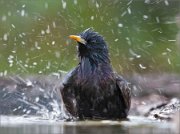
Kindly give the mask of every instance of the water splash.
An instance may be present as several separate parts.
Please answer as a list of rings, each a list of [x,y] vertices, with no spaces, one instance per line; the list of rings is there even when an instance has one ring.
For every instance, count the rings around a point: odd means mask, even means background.
[[[15,76],[15,77],[4,78],[0,77],[0,89],[1,87],[0,94],[0,114],[13,115],[20,115],[28,117],[33,115],[41,117],[43,119],[47,119],[64,120],[69,118],[70,117],[64,107],[60,91],[60,86],[61,86],[60,82],[58,78],[54,76],[43,77],[37,76],[36,77],[32,76],[25,78],[23,78],[19,76]]]

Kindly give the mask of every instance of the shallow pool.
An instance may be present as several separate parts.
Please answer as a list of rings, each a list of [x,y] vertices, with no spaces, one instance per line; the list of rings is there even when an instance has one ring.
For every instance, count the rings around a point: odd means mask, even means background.
[[[126,133],[131,134],[172,134],[176,132],[174,132],[172,123],[166,122],[154,121],[143,117],[129,116],[129,121],[111,121],[107,120],[99,121],[86,121],[68,122],[53,120],[44,119],[40,117],[31,117],[9,116],[1,116],[0,121],[0,134],[92,134],[122,134]]]

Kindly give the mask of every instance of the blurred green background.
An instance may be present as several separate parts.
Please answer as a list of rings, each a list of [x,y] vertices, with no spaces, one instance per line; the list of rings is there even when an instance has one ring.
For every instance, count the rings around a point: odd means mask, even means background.
[[[176,23],[177,17],[180,12],[180,0],[100,0],[46,0],[0,0],[0,74],[2,75],[15,73],[16,74],[46,74],[63,70],[68,71],[77,65],[78,61],[75,42],[68,39],[68,35],[78,33],[89,27],[93,27],[97,31],[104,36],[109,45],[111,59],[114,69],[118,72],[123,74],[130,73],[143,73],[166,72],[173,72],[180,73],[180,57],[177,40],[178,28]]]

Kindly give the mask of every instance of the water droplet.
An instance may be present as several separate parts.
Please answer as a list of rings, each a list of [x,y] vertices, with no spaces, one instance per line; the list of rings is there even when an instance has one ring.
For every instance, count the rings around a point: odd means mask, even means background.
[[[33,65],[36,66],[37,64],[37,62],[33,62]]]
[[[119,39],[117,38],[113,41],[117,42]]]
[[[28,80],[26,82],[26,86],[32,86],[33,85],[32,81]]]
[[[4,69],[3,76],[6,76],[8,71],[6,69],[5,71]]]
[[[47,8],[48,10],[48,3],[46,1],[44,6],[46,10]]]
[[[170,42],[176,42],[176,40],[167,40]]]
[[[17,110],[17,108],[16,108],[12,110],[14,111],[13,112]]]
[[[148,16],[147,15],[143,15],[143,19],[146,20],[148,19]]]
[[[160,23],[159,17],[156,17],[156,22],[159,23]]]
[[[24,4],[23,3],[22,8],[25,8],[27,6]]]
[[[168,57],[167,62],[168,60],[168,64],[171,64],[171,61]]]
[[[141,58],[141,55],[136,54],[132,49],[129,49],[130,54],[136,58]]]
[[[167,48],[165,49],[169,52],[173,52],[172,51],[170,48]]]
[[[3,36],[3,40],[6,41],[8,40],[8,34],[6,32]]]
[[[129,14],[131,14],[131,10],[129,6],[127,9],[127,10]]]
[[[11,11],[8,11],[8,16],[11,16],[12,15]]]
[[[29,110],[25,112],[27,113],[25,114],[30,114],[31,110]]]
[[[6,21],[7,19],[7,18],[4,14],[1,19],[2,21]]]
[[[168,6],[169,6],[169,4],[168,0],[164,0],[165,5]]]
[[[44,35],[45,33],[45,31],[43,30],[41,30],[41,34]]]
[[[99,8],[100,7],[97,1],[96,2],[96,8]]]
[[[77,0],[74,0],[74,4],[77,5]]]
[[[59,51],[55,51],[55,57],[60,58],[60,52]]]
[[[90,16],[92,17],[89,19],[94,20],[94,16]]]
[[[64,0],[60,1],[62,2],[62,6],[64,10],[65,9],[67,4]]]
[[[23,8],[21,11],[21,16],[24,17],[25,15],[25,10]]]
[[[15,28],[15,25],[13,24],[10,25],[14,28]]]
[[[35,102],[38,102],[39,101],[39,97],[36,97],[35,100]]]
[[[145,0],[144,3],[149,4],[150,4],[151,0]]]
[[[139,67],[142,69],[146,69],[146,67],[141,64],[139,64]]]
[[[55,27],[56,29],[56,24],[54,20],[52,23],[54,29]]]
[[[50,32],[50,28],[48,24],[46,31],[47,34],[51,33]]]
[[[55,41],[52,41],[52,45],[55,45]]]
[[[23,109],[23,112],[26,112],[26,109]]]
[[[126,15],[127,11],[124,11],[121,15],[122,17]]]
[[[39,50],[42,48],[39,46],[37,41],[35,41],[35,48]]]
[[[119,22],[118,27],[123,27],[123,25],[124,24],[120,23]]]
[[[24,45],[27,44],[23,41],[20,42]]]
[[[39,74],[42,74],[42,71],[38,71]]]

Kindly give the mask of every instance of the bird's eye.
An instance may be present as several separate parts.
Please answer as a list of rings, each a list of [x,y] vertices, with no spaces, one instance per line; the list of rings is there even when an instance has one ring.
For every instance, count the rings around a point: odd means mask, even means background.
[[[96,43],[96,41],[91,41],[91,43]]]
[[[92,43],[97,43],[97,40],[91,40],[93,41],[89,41]]]

